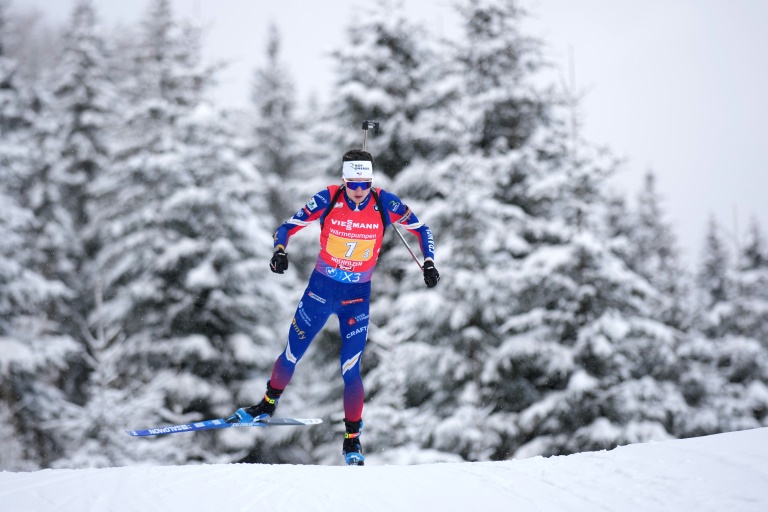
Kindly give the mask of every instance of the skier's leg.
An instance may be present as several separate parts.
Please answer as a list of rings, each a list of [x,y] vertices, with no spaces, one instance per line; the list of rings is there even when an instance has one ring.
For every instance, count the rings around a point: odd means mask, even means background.
[[[298,306],[289,331],[288,342],[284,351],[277,359],[273,366],[271,378],[267,383],[267,390],[264,397],[258,404],[245,408],[238,409],[233,416],[228,418],[226,422],[248,422],[261,420],[273,415],[278,401],[284,390],[292,378],[296,365],[306,351],[313,339],[322,328],[332,311],[332,290],[327,287],[334,282],[314,272]]]
[[[346,297],[340,301],[340,306],[337,312],[339,319],[342,342],[340,354],[340,361],[342,377],[344,381],[344,401],[345,423],[346,429],[342,452],[348,465],[364,465],[364,459],[360,437],[362,426],[362,415],[364,400],[364,390],[360,371],[361,361],[368,336],[370,283],[366,283],[368,286],[357,286],[347,289]]]
[[[361,420],[364,400],[364,390],[360,370],[360,365],[368,334],[369,316],[369,302],[370,286],[361,288],[361,292],[350,298],[342,301],[338,314],[342,341],[340,356],[341,375],[344,381],[344,402],[345,420],[356,422]]]
[[[333,281],[314,272],[299,304],[292,320],[288,335],[288,341],[284,350],[278,358],[273,366],[270,382],[273,387],[282,390],[290,383],[297,364],[304,354],[313,340],[323,327],[332,312],[332,290],[329,285],[333,285]]]

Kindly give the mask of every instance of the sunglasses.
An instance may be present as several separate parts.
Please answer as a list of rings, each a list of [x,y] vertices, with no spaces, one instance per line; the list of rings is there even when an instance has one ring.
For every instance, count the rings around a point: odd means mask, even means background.
[[[353,190],[357,190],[359,189],[366,190],[370,188],[372,184],[372,181],[345,181],[345,185],[348,189]]]

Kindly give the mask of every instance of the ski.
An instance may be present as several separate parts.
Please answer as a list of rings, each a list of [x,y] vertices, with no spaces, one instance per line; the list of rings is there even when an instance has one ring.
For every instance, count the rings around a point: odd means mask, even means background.
[[[185,424],[176,425],[154,428],[135,430],[125,430],[129,435],[141,437],[184,432],[190,432],[203,430],[220,429],[234,427],[258,427],[281,426],[298,426],[313,425],[322,423],[322,419],[316,418],[305,419],[289,418],[270,418],[260,421],[245,423],[228,423],[222,418],[219,419],[207,420]]]

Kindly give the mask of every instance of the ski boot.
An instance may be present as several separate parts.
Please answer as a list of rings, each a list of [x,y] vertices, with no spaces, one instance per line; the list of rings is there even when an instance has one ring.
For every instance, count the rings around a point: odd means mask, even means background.
[[[343,453],[347,465],[360,466],[364,465],[364,458],[360,441],[359,439],[363,423],[362,420],[355,422],[345,421],[346,431],[343,446]]]
[[[279,399],[283,391],[273,388],[268,380],[267,385],[267,390],[261,402],[255,405],[245,408],[241,408],[236,411],[234,415],[226,419],[226,423],[249,423],[261,421],[273,416]]]

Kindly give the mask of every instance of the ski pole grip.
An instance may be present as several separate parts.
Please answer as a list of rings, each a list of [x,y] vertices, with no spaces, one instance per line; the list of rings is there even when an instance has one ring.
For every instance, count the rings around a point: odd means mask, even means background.
[[[374,134],[379,134],[379,129],[380,123],[375,121],[365,120],[362,124],[362,130],[366,131],[370,129],[374,129]]]

